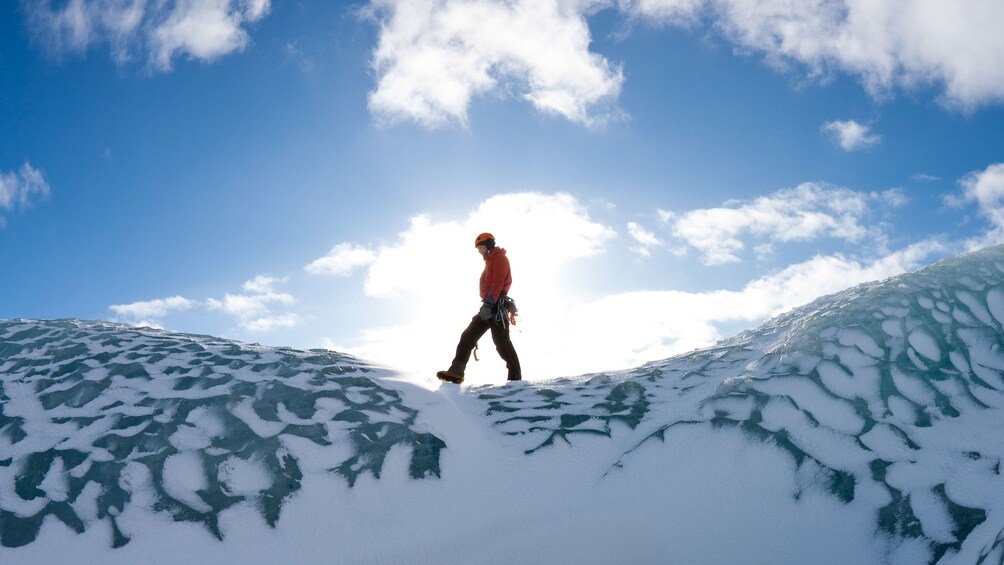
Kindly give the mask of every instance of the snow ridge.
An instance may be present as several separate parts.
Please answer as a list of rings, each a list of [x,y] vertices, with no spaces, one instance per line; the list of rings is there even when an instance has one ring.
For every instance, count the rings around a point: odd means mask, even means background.
[[[573,470],[607,502],[635,477],[655,477],[686,457],[728,464],[728,456],[703,449],[702,444],[752,446],[790,464],[792,505],[821,497],[871,522],[883,563],[1004,563],[1004,434],[1004,245],[945,261],[922,270],[826,296],[712,347],[625,371],[543,381],[431,391],[426,385],[337,353],[262,347],[212,338],[78,320],[0,321],[0,543],[11,548],[34,542],[44,520],[58,520],[79,533],[99,522],[110,524],[116,548],[138,535],[118,520],[132,505],[168,514],[177,521],[197,523],[220,539],[219,515],[229,508],[252,506],[268,525],[277,525],[283,506],[315,474],[337,474],[355,494],[366,487],[369,499],[413,517],[395,526],[409,533],[426,508],[397,508],[402,488],[451,506],[469,503],[448,495],[470,493],[484,456],[507,466],[495,479],[556,469]],[[413,480],[434,478],[441,489],[381,479],[385,459],[399,462]],[[504,483],[523,496],[516,505],[534,502],[532,485]],[[425,542],[403,540],[397,550],[408,554]],[[644,539],[665,555],[661,535]],[[448,442],[457,453],[440,458]],[[578,524],[592,525],[588,511]],[[365,474],[378,480],[358,485]]]
[[[0,321],[0,543],[11,548],[33,542],[46,516],[54,516],[79,533],[98,520],[110,520],[116,548],[130,541],[115,519],[133,502],[172,514],[175,520],[200,523],[222,540],[217,520],[221,511],[245,501],[252,502],[270,526],[277,522],[284,500],[300,489],[304,469],[312,466],[341,475],[351,486],[362,472],[379,477],[386,453],[398,443],[412,448],[411,477],[440,476],[438,451],[445,445],[439,438],[412,429],[418,411],[404,405],[399,393],[380,385],[375,379],[386,374],[352,358],[326,351],[301,351],[251,346],[204,336],[174,334],[107,323],[61,320],[53,321]]]

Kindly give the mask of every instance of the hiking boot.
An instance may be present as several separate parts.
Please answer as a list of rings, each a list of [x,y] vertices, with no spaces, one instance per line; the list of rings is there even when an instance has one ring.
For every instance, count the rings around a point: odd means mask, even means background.
[[[516,376],[512,376],[508,377],[507,381],[518,381],[522,380],[521,377],[522,376],[517,375]]]
[[[442,381],[453,383],[458,385],[462,383],[464,379],[463,375],[458,375],[452,372],[447,370],[448,371],[441,371],[437,372],[437,377]]]

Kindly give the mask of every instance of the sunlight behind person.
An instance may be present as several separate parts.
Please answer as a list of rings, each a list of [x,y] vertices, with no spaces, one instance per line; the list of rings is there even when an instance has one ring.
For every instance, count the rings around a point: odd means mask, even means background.
[[[566,273],[570,262],[601,252],[605,242],[616,234],[612,229],[591,220],[583,207],[568,194],[515,193],[496,196],[485,201],[462,222],[435,223],[426,214],[412,218],[409,229],[399,235],[396,243],[374,250],[375,259],[368,269],[364,288],[369,296],[391,300],[398,306],[399,321],[364,331],[350,350],[354,354],[386,364],[409,373],[434,375],[436,367],[450,362],[459,332],[479,307],[478,280],[484,262],[471,245],[473,235],[490,229],[497,237],[498,246],[506,248],[511,259],[514,281],[511,293],[524,317],[512,330],[512,338],[518,349],[529,379],[564,375],[562,363],[554,358],[555,348],[564,348],[558,339],[577,292]],[[480,361],[470,363],[468,377],[472,383],[489,383],[504,379],[505,368],[494,353],[490,340],[482,340],[487,350],[481,350]]]

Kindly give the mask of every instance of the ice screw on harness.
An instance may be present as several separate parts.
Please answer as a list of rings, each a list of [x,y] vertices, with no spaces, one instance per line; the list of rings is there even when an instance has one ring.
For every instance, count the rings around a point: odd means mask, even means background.
[[[503,324],[506,328],[516,325],[518,310],[514,300],[507,296],[503,295],[499,301],[498,306],[493,318],[494,322]],[[474,361],[479,362],[478,353],[478,346],[476,343],[473,350]]]

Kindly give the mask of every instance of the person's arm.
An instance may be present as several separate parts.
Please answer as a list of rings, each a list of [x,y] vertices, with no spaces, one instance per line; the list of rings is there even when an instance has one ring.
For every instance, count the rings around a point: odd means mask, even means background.
[[[499,298],[505,287],[505,283],[509,275],[510,267],[508,259],[505,255],[493,253],[489,258],[488,264],[486,266],[489,282],[488,289],[485,300],[490,304],[494,304]]]

